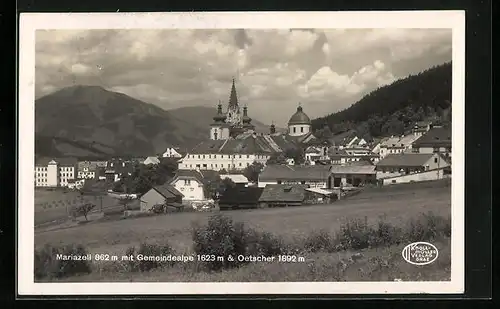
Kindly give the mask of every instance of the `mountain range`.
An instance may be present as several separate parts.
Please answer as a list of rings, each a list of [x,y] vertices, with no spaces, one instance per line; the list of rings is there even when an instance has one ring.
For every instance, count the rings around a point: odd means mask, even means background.
[[[35,101],[35,151],[38,156],[74,156],[80,158],[87,158],[118,156],[148,156],[161,153],[169,146],[176,146],[184,150],[191,148],[208,137],[209,126],[216,108],[200,107],[185,107],[167,111],[155,105],[144,102],[124,94],[107,90],[99,86],[86,86],[80,85],[61,89]],[[270,127],[256,120],[252,120],[258,132],[268,132]]]

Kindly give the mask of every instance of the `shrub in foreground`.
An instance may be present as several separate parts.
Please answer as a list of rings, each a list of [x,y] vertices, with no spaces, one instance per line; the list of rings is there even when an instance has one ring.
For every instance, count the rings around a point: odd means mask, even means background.
[[[126,262],[128,271],[134,272],[137,271],[148,271],[156,268],[160,268],[168,266],[172,266],[174,262],[160,259],[169,255],[174,255],[174,251],[168,243],[160,245],[158,244],[154,244],[142,243],[138,249],[135,247],[129,247],[126,252],[126,256],[133,256],[135,260],[130,260]],[[141,256],[144,258],[137,261],[137,256]]]
[[[415,218],[410,219],[407,224],[405,236],[408,242],[427,241],[433,240],[437,238],[444,237],[451,237],[451,215],[446,218],[441,216],[437,216],[431,212],[427,212],[429,213],[424,213]]]
[[[207,225],[203,226],[193,226],[193,232],[194,252],[199,256],[203,256],[205,266],[212,270],[216,270],[237,267],[247,262],[236,260],[237,255],[272,256],[284,253],[285,242],[281,238],[267,232],[259,232],[250,228],[245,228],[244,224],[240,222],[234,223],[231,218],[217,213],[209,218]],[[234,261],[228,261],[230,254],[234,259]],[[224,260],[216,260],[221,256]]]
[[[53,246],[47,245],[39,250],[35,250],[34,259],[34,271],[35,279],[39,280],[42,279],[60,278],[89,273],[91,272],[91,265],[89,260],[75,260],[69,259],[73,256],[86,256],[87,252],[83,246],[72,244],[71,245],[61,246]]]
[[[210,217],[206,226],[193,225],[192,236],[194,244],[194,251],[196,255],[203,257],[206,266],[211,270],[216,270],[238,266],[241,263],[237,261],[228,261],[228,255],[235,257],[241,254],[245,254],[246,250],[246,237],[243,223],[234,223],[231,218],[218,214]],[[222,261],[217,258],[223,257]]]

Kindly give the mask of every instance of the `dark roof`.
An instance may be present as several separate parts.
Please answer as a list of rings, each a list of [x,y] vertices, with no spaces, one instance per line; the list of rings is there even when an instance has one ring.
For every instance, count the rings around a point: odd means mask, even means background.
[[[328,155],[332,158],[347,157],[350,155],[343,149],[339,149],[335,147],[330,147],[328,151]]]
[[[183,196],[181,197],[185,196],[175,188],[167,183],[164,184],[159,186],[156,186],[152,189],[154,189],[164,197],[167,198],[174,198],[179,196]]]
[[[281,165],[275,164],[277,165],[267,165],[263,170],[259,176],[259,181],[274,180],[298,180],[302,181],[315,180],[326,180],[328,176],[328,172],[329,166],[321,165],[313,165],[305,166],[299,165],[295,166]]]
[[[432,128],[426,133],[415,141],[412,146],[415,147],[435,147],[433,146],[440,147],[451,147],[451,128],[447,127],[441,127],[437,128]]]
[[[235,204],[258,203],[258,202],[264,188],[254,187],[237,187],[239,186],[233,188],[229,188],[224,192],[220,198],[219,204]]]
[[[311,124],[311,120],[310,119],[303,111],[302,107],[298,105],[297,110],[291,117],[288,123],[290,125],[310,124]]]
[[[302,202],[305,198],[305,189],[308,187],[304,185],[292,185],[272,184],[268,184],[264,189],[259,199],[259,202]]]
[[[277,152],[280,152],[289,147],[296,147],[293,140],[287,136],[282,134],[275,134],[271,135],[267,134],[259,134],[251,132],[245,132],[233,138],[230,138],[226,140],[208,140],[200,143],[189,153],[194,154],[259,154],[270,155]]]
[[[57,162],[59,166],[77,166],[79,161],[75,158],[68,157],[58,158],[52,158],[45,157],[37,159],[35,166],[47,166],[49,162],[53,160]]]
[[[191,170],[182,169],[178,170],[177,170],[173,178],[170,182],[171,183],[177,179],[178,178],[186,178],[195,179],[199,181],[201,184],[203,181],[204,175],[199,171],[195,170]]]
[[[387,156],[376,164],[377,167],[381,166],[400,167],[417,167],[424,166],[427,161],[432,158],[436,154],[432,153],[431,154],[409,153],[404,153],[402,154],[392,154]]]

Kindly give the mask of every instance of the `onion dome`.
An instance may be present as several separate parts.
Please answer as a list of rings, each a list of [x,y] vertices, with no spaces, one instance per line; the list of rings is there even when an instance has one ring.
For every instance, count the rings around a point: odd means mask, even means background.
[[[217,122],[224,122],[226,120],[226,116],[223,112],[222,109],[222,105],[220,101],[219,102],[217,109],[217,113],[213,118],[214,121]]]
[[[243,115],[242,120],[244,124],[246,124],[250,123],[252,119],[248,116],[248,113],[247,106],[244,106],[243,111]]]
[[[311,121],[309,117],[304,113],[302,107],[300,106],[298,106],[295,114],[293,114],[288,123],[288,125],[311,125]]]

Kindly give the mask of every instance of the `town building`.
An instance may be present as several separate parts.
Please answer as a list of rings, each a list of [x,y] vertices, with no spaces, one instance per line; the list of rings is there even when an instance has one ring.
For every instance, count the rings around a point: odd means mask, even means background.
[[[392,136],[381,141],[379,154],[381,159],[386,157],[387,155],[404,153],[406,152],[410,152],[415,141],[421,137],[415,134],[407,134],[409,135]]]
[[[161,162],[160,161],[157,157],[153,156],[150,156],[146,158],[142,163],[142,164],[147,165],[157,165]]]
[[[352,187],[357,187],[362,186],[366,184],[376,184],[376,170],[374,165],[330,165],[328,172],[329,171],[327,189],[341,188]]]
[[[119,158],[115,158],[108,161],[104,173],[105,178],[106,176],[106,180],[114,182],[118,181],[125,175],[131,176],[134,168],[134,161],[123,160]]]
[[[68,187],[68,181],[73,180],[77,178],[78,162],[76,158],[40,158],[35,163],[35,170],[34,174],[35,184],[36,187]]]
[[[297,184],[269,184],[265,186],[259,200],[259,207],[261,208],[299,206],[303,205],[306,198],[306,191],[307,185]]]
[[[274,165],[266,165],[259,176],[258,183],[258,187],[263,188],[270,184],[299,184],[308,185],[309,187],[326,188],[329,174],[329,165],[299,165],[293,166],[272,164]]]
[[[100,170],[98,165],[97,162],[91,161],[82,161],[78,162],[78,171],[77,178],[80,179],[94,179],[99,177],[99,172]]]
[[[182,158],[182,152],[179,147],[168,146],[165,150],[161,155],[161,157],[166,158]]]
[[[224,170],[243,170],[254,162],[265,164],[270,157],[282,153],[288,149],[297,149],[315,139],[312,132],[310,119],[299,104],[296,112],[292,115],[288,123],[288,133],[277,132],[274,123],[270,126],[270,134],[256,133],[249,117],[247,105],[240,109],[235,85],[233,79],[227,111],[223,111],[220,101],[210,129],[210,139],[199,144],[178,161],[178,169],[195,169],[219,171]]]
[[[378,179],[382,179],[387,178],[404,175],[419,173],[441,169],[449,169],[450,165],[440,153],[426,153],[422,154],[418,153],[403,153],[401,154],[392,154],[379,161],[376,166],[377,176]]]
[[[174,187],[183,194],[182,202],[187,203],[197,201],[203,201],[207,199],[206,192],[204,185],[204,175],[198,170],[177,170],[175,175],[168,183]]]
[[[223,180],[227,178],[229,179],[235,184],[239,186],[243,186],[245,187],[249,185],[249,181],[247,177],[246,177],[242,174],[221,174],[220,177]]]
[[[447,160],[451,162],[452,141],[451,138],[451,127],[434,127],[428,131],[419,138],[413,142],[412,148],[412,152],[415,153],[429,154],[432,153],[441,153]]]
[[[182,207],[182,202],[183,194],[167,183],[152,188],[140,197],[140,211],[150,211],[154,206],[159,205],[163,205],[167,207],[173,207],[178,208]]]
[[[221,196],[218,202],[219,209],[222,210],[249,209],[259,208],[259,199],[262,193],[263,188],[255,187],[243,187],[237,186],[232,188],[227,188]]]

